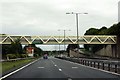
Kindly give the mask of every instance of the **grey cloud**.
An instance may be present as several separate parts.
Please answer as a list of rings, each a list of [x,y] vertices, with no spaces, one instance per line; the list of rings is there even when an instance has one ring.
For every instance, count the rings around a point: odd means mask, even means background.
[[[62,29],[67,28],[75,31],[71,31],[71,35],[75,35],[76,33],[76,28],[75,15],[67,15],[64,13],[73,11],[76,12],[87,12],[90,14],[86,15],[79,15],[79,34],[84,34],[85,30],[92,26],[94,26],[97,28],[104,26],[106,26],[108,27],[113,24],[117,22],[117,7],[116,5],[118,0],[103,0],[99,1],[95,0],[87,1],[89,0],[60,0],[58,1],[54,0],[50,1],[46,0],[37,0],[33,1],[33,0],[28,1],[28,0],[17,1],[11,0],[12,2],[6,0],[1,3],[2,5],[2,21],[3,33],[7,33],[12,34],[16,33],[19,34],[26,34],[35,35],[39,33],[42,35],[54,35],[55,31],[56,33],[58,29]],[[59,35],[59,32],[58,34],[55,35]],[[19,31],[18,33],[16,32]]]
[[[76,26],[75,15],[66,15],[66,12],[87,12],[90,14],[86,15],[79,15],[79,35],[83,35],[87,29],[88,29],[91,27],[99,28],[103,26],[109,27],[113,24],[119,22],[117,21],[118,15],[118,8],[118,1],[120,0],[0,0],[0,28],[2,28],[2,32],[1,30],[0,33],[20,35],[41,35],[45,36],[58,35],[63,35],[63,31],[60,31],[59,33],[58,29],[71,29],[71,31],[66,31],[66,35],[76,35]],[[54,45],[52,46],[47,48],[47,49],[51,50],[56,48],[57,50],[58,48],[58,46],[54,46]],[[43,46],[42,44],[41,48],[46,49],[46,47],[48,46]]]

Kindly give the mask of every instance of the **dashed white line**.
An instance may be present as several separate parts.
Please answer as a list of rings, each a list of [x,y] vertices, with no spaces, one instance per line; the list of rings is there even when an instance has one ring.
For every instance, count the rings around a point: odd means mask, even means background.
[[[51,61],[55,66],[55,64],[51,59]]]
[[[70,78],[68,78],[68,80],[73,80]]]
[[[46,68],[44,67],[37,67],[40,68]]]
[[[60,69],[52,60],[50,61],[54,64],[53,65],[57,67],[59,71],[62,71],[62,69]]]
[[[79,68],[77,67],[71,67],[74,69]]]
[[[59,69],[59,71],[62,71],[62,69]]]

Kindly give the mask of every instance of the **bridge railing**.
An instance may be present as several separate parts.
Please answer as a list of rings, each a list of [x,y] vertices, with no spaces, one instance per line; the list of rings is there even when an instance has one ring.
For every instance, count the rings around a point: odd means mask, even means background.
[[[55,57],[57,58],[66,60],[74,62],[87,66],[93,67],[99,69],[105,70],[113,72],[118,73],[120,74],[120,61],[112,61],[100,60],[94,59],[96,60],[92,59],[78,58],[70,58],[66,57],[68,58],[64,57]]]

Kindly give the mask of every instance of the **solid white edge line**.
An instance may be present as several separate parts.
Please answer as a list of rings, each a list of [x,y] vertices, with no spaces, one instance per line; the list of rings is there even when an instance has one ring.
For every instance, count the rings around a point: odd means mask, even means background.
[[[89,68],[102,71],[108,73],[109,73],[120,76],[120,74],[117,73],[104,70],[95,68],[93,67],[87,66],[77,63],[65,60],[64,61],[75,64]]]
[[[0,80],[1,80],[17,72],[21,70],[34,63],[40,59],[38,59],[34,61],[18,69],[10,73],[9,73],[6,75],[0,78]]]

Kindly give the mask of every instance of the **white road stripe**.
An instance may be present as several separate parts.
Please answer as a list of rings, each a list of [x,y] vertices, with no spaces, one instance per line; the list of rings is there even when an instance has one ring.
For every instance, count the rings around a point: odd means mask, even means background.
[[[52,60],[50,61],[54,64],[53,65],[57,67],[59,71],[62,71],[62,69],[60,69]]]
[[[71,67],[74,68],[79,68],[77,67]]]
[[[70,78],[68,78],[68,80],[73,80]]]
[[[62,71],[62,69],[59,69],[59,71]]]
[[[51,60],[54,65],[56,64]]]
[[[20,68],[4,76],[0,78],[0,80],[1,80],[15,73],[19,71],[32,64],[39,60],[40,59],[36,60]]]
[[[44,67],[37,67],[40,68],[46,68]]]

